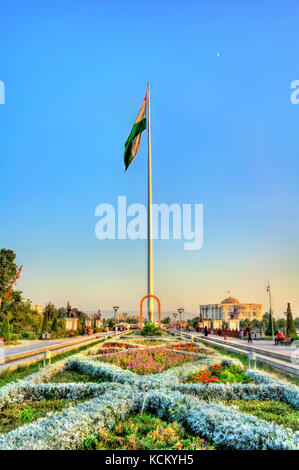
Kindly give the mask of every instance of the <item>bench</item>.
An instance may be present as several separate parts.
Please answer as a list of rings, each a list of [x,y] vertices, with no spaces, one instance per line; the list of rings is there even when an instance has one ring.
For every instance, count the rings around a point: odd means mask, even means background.
[[[285,338],[280,340],[278,343],[278,344],[283,343],[293,342],[292,341],[294,340],[290,337],[285,337]]]

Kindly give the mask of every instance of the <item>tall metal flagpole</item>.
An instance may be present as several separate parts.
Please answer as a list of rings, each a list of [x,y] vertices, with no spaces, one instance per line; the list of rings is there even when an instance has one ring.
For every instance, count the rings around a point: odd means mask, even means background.
[[[152,240],[152,189],[151,166],[151,140],[150,117],[150,85],[148,82],[147,86],[148,94],[147,118],[148,128],[148,271],[147,276],[148,274],[147,282],[148,280],[147,292],[148,296],[153,294],[153,263]],[[153,298],[149,296],[148,301],[148,320],[153,323]]]

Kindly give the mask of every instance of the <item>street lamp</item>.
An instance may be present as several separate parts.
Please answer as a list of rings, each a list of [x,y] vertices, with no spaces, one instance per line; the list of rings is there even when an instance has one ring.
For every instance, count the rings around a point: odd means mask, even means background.
[[[174,328],[176,332],[176,321],[177,313],[173,313],[174,319]]]
[[[269,307],[271,318],[272,337],[273,342],[274,340],[274,333],[273,316],[272,307],[271,294],[271,290],[270,283],[268,280],[267,291],[269,295]]]
[[[116,329],[117,331],[116,322],[116,314],[119,308],[119,306],[113,306],[114,312],[114,319],[115,333],[116,336]]]
[[[180,316],[180,321],[179,326],[180,336],[181,334],[181,316],[184,311],[184,308],[179,308],[177,309]]]

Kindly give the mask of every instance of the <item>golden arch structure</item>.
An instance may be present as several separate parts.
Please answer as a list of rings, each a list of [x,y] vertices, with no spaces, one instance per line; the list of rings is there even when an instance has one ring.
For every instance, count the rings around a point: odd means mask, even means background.
[[[158,307],[158,320],[159,328],[161,325],[161,305],[160,301],[158,297],[152,294],[148,294],[150,295],[146,295],[141,299],[140,304],[140,329],[142,329],[143,322],[142,317],[143,304],[144,300],[151,297],[155,299],[157,301]]]

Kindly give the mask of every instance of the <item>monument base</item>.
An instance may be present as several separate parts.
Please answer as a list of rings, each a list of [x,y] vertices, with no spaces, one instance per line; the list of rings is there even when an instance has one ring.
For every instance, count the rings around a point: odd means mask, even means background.
[[[65,318],[65,329],[68,330],[77,330],[77,326],[78,320],[77,318]]]

